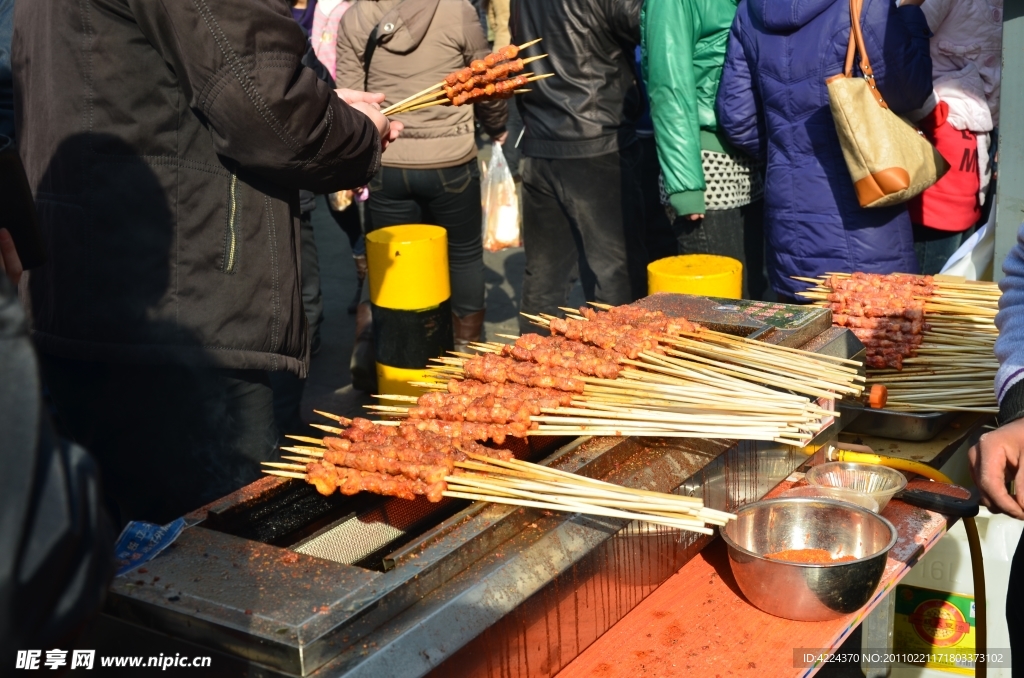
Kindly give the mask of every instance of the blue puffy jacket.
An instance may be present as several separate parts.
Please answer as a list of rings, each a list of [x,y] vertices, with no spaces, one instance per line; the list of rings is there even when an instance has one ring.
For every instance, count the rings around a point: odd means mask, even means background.
[[[716,105],[719,126],[739,149],[766,162],[765,221],[770,279],[775,292],[790,298],[806,285],[793,280],[790,276],[815,276],[824,272],[917,272],[911,225],[905,207],[861,209],[843,157],[829,107],[826,79],[843,71],[850,31],[849,0],[742,0],[734,22]],[[919,6],[895,7],[893,0],[865,0],[861,19],[868,53],[878,87],[893,111],[902,115],[921,107],[932,90],[928,24]]]

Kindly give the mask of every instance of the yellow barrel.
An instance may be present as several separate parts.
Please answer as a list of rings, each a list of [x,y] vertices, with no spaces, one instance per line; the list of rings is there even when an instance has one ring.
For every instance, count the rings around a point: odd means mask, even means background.
[[[447,234],[445,228],[429,225],[401,225],[378,229],[366,234],[370,300],[373,308],[376,366],[379,392],[387,394],[417,395],[421,392],[407,382],[427,380],[425,369],[431,358],[438,357],[453,349]]]
[[[648,264],[648,293],[667,292],[735,299],[740,299],[742,295],[742,264],[738,260],[725,256],[705,254],[690,254],[664,258]]]

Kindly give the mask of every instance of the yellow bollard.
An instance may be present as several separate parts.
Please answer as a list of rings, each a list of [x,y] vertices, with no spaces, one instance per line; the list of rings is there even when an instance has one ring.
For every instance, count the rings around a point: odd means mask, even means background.
[[[446,230],[442,227],[426,225],[401,225],[378,229],[366,234],[370,302],[373,308],[376,366],[379,394],[418,395],[422,392],[407,382],[428,380],[425,369],[430,359],[442,356],[453,349],[447,238]]]
[[[740,299],[742,295],[742,263],[730,257],[706,254],[688,254],[660,259],[648,265],[648,294],[667,292],[735,299]]]

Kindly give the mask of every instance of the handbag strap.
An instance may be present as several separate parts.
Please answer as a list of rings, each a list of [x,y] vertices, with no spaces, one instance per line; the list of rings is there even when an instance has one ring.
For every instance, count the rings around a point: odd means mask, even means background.
[[[370,66],[374,53],[378,45],[378,33],[379,23],[373,27],[369,35],[366,47],[364,51],[363,59],[364,75],[364,91],[368,91],[368,82]]]
[[[861,25],[861,14],[864,0],[850,0],[851,33],[847,51],[844,72],[846,77],[853,77],[853,69],[855,54],[860,56],[860,70],[867,81],[874,97],[881,107],[888,108],[887,104],[875,84],[874,75],[867,52]]]

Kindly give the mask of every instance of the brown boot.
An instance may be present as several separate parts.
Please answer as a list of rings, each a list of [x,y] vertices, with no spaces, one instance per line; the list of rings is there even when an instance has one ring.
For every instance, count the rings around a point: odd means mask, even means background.
[[[356,309],[356,321],[355,340],[350,365],[353,387],[358,390],[371,393],[377,391],[377,385],[374,344],[372,308],[370,302],[361,302]]]
[[[470,342],[479,342],[481,338],[484,321],[485,311],[481,310],[460,318],[459,316],[452,312],[452,318],[454,342],[454,350],[458,352],[468,352]]]

